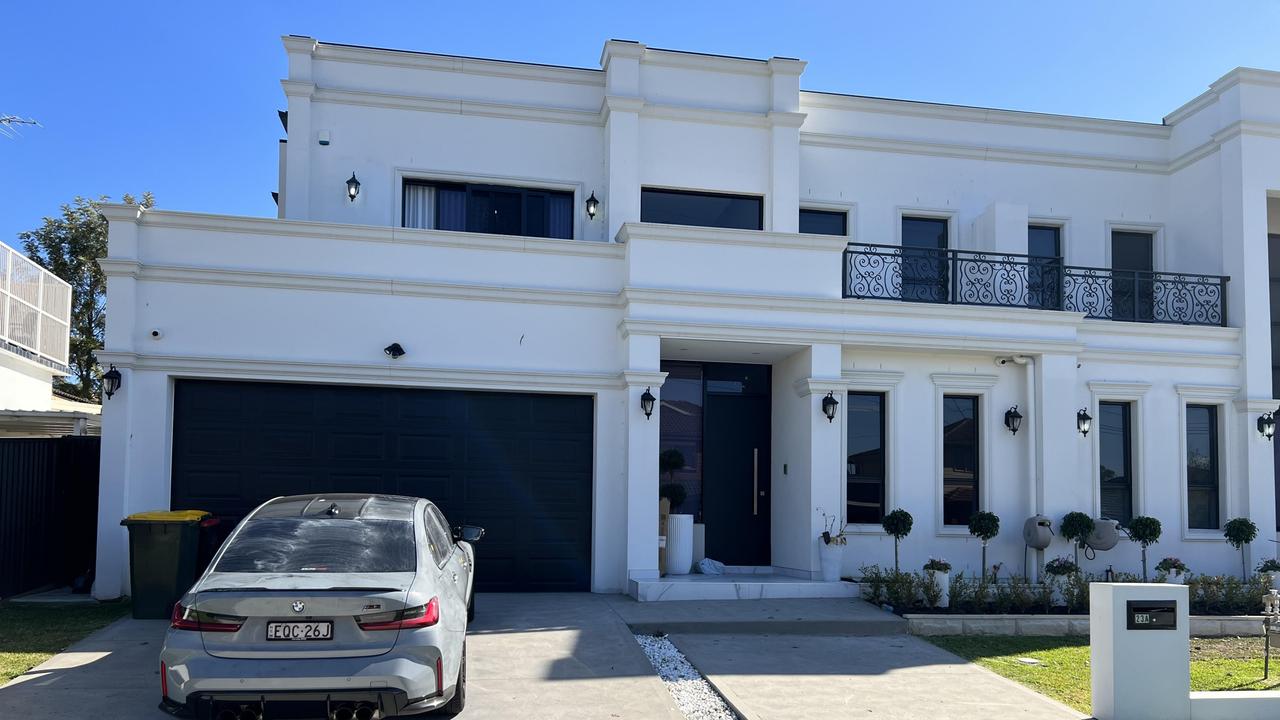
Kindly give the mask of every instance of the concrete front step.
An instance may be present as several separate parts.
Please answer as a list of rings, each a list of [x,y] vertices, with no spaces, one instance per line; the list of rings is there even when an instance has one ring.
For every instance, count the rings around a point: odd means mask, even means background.
[[[850,598],[640,602],[625,596],[612,596],[611,601],[614,610],[633,631],[641,633],[726,633],[869,636],[904,634],[907,630],[907,621],[858,599]]]

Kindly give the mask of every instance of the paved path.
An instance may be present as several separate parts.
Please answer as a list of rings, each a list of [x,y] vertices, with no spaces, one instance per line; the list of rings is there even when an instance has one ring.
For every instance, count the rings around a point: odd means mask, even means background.
[[[670,639],[711,682],[743,717],[758,720],[801,718],[869,718],[879,720],[985,720],[1011,718],[1030,720],[1078,720],[1082,715],[1031,690],[964,661],[915,636],[891,635],[854,637],[799,635],[722,635],[701,633],[671,635]]]

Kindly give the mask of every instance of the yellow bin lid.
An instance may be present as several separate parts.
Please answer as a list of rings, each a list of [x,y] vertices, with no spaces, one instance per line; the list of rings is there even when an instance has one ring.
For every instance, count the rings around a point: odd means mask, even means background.
[[[149,511],[132,514],[125,518],[123,522],[198,522],[210,516],[210,512],[197,510],[179,510],[177,511]]]

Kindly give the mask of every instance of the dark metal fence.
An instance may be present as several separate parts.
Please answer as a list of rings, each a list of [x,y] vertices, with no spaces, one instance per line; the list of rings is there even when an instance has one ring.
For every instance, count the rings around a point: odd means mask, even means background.
[[[1084,313],[1087,317],[1114,320],[1202,325],[1226,325],[1226,276],[1199,274],[1116,270],[1063,265],[1060,259],[984,251],[917,249],[890,245],[850,244],[844,253],[844,297],[886,299],[918,302],[1064,310]]]
[[[95,560],[100,437],[64,437],[46,439],[0,438],[0,598],[47,586],[68,584],[91,570]]]

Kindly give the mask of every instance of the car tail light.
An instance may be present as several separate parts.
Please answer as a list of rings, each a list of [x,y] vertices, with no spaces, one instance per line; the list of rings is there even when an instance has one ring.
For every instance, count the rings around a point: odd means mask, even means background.
[[[235,632],[240,629],[245,619],[241,617],[203,612],[184,606],[180,603],[175,603],[171,619],[171,629],[207,632]]]
[[[161,661],[160,666],[160,671],[162,691],[162,698],[166,699],[168,698],[167,675],[167,670],[165,662]]]
[[[438,599],[433,597],[427,604],[397,611],[364,615],[357,617],[357,624],[363,630],[370,631],[412,629],[433,626],[439,621],[439,606]]]

